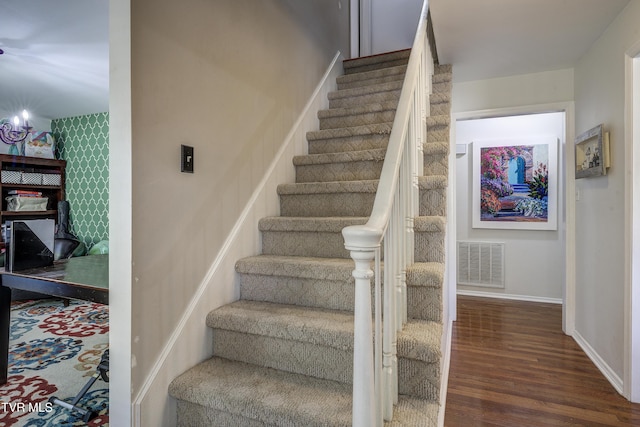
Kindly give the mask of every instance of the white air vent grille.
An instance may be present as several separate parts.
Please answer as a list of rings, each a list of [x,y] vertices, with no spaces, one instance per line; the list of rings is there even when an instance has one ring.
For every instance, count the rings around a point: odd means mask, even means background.
[[[488,242],[458,241],[458,269],[457,276],[458,284],[465,285],[488,287],[504,288],[504,243]]]

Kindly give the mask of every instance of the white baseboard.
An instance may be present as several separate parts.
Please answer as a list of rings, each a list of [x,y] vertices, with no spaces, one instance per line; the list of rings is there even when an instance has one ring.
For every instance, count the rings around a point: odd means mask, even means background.
[[[180,374],[211,355],[211,334],[204,324],[206,315],[210,310],[229,302],[229,292],[220,292],[220,282],[233,284],[236,279],[234,266],[237,260],[256,253],[259,237],[257,222],[261,217],[278,214],[270,210],[277,209],[277,186],[284,175],[282,169],[290,170],[293,180],[293,169],[291,158],[296,154],[303,154],[306,131],[317,129],[317,110],[328,108],[327,94],[336,88],[336,79],[342,72],[341,52],[337,52],[332,62],[268,168],[262,180],[257,186],[198,288],[144,382],[139,392],[133,400],[133,427],[147,426],[166,427],[175,425],[176,415],[176,402],[168,396],[168,387],[171,381]]]
[[[573,338],[589,358],[616,390],[620,394],[624,397],[624,390],[623,381],[599,355],[584,338],[576,331],[574,331]]]
[[[457,295],[491,298],[535,302],[558,304],[562,304],[563,302],[561,298],[555,298],[532,296],[521,295],[515,294],[508,294],[488,292],[479,291],[461,290],[457,290]]]

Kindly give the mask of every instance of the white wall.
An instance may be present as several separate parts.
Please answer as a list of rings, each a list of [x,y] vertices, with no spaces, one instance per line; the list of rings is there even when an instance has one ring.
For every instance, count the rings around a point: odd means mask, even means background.
[[[513,116],[535,112],[558,111],[571,104],[573,99],[573,70],[567,69],[478,81],[456,82],[454,66],[454,82],[452,96],[452,116],[459,119],[486,118],[501,116]],[[457,200],[458,240],[469,238],[489,238],[496,234],[489,230],[472,230],[468,202],[471,177],[469,173],[471,165],[470,160],[471,154],[457,160],[457,197],[464,200]],[[550,282],[539,289],[531,283],[525,285],[513,282],[513,277],[507,277],[507,289],[498,292],[504,294],[514,292],[516,296],[534,296],[546,298],[562,298],[561,289],[565,282],[564,270],[559,273],[557,269],[564,269],[564,254],[556,251],[560,257],[554,262],[557,266],[549,278]],[[540,231],[535,233],[515,230],[509,230],[508,236],[515,242],[524,234],[532,247],[539,249],[551,244],[548,240],[555,241],[558,246],[563,244],[561,234],[550,237],[551,233]],[[559,209],[558,230],[562,230],[564,222],[563,207]],[[565,134],[572,135],[572,129],[562,129],[561,140],[566,140]],[[516,251],[507,246],[507,256],[512,257]],[[507,262],[506,273],[514,272]],[[562,155],[559,159],[559,167],[563,170]],[[492,292],[489,288],[472,288],[484,291]],[[456,135],[456,142],[462,142],[460,135]],[[465,126],[470,126],[475,122],[468,122]],[[564,190],[564,181],[559,185]],[[460,190],[461,185],[465,186],[466,190]],[[558,132],[558,128],[554,125],[554,132]],[[559,200],[563,200],[563,192]]]
[[[558,230],[535,231],[527,230],[501,230],[472,228],[472,188],[473,152],[471,144],[475,141],[491,141],[525,137],[548,136],[556,138],[560,141],[559,152],[562,153],[565,139],[565,122],[564,113],[549,113],[545,114],[524,115],[468,120],[456,120],[456,143],[467,146],[467,154],[458,156],[456,162],[456,178],[457,240],[461,240],[505,242],[505,289],[474,286],[459,286],[458,290],[476,291],[543,300],[561,300],[564,280],[564,192],[562,188],[562,180],[559,181],[558,202]],[[559,157],[559,177],[564,173],[563,162]]]
[[[383,0],[370,0],[371,6],[371,26],[372,30],[371,41],[372,52],[366,54],[376,54],[411,48],[414,40],[423,3],[423,0],[397,0],[393,1]]]
[[[455,66],[453,66],[454,82],[452,97],[452,108],[454,113],[469,112],[473,111],[546,104],[551,103],[573,101],[573,69],[566,69],[501,78],[455,83]]]
[[[626,50],[640,40],[640,2],[632,1],[621,13],[604,34],[580,60],[575,69],[576,132],[580,133],[602,122],[611,136],[611,152],[612,166],[605,177],[576,180],[576,188],[582,197],[576,203],[576,263],[577,291],[575,328],[579,339],[589,346],[614,385],[620,390],[624,367],[624,338],[625,232],[625,158],[627,154],[624,143],[625,95],[625,80],[624,63]]]

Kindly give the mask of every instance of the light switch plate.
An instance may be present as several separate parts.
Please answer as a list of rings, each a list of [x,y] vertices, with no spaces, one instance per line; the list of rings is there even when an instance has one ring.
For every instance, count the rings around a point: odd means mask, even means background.
[[[181,145],[181,172],[190,173],[194,173],[194,148],[190,146]]]

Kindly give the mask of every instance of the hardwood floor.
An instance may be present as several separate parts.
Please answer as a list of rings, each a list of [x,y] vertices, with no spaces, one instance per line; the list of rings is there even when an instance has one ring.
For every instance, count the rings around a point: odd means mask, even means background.
[[[453,328],[451,360],[445,418],[445,427],[492,426],[519,427],[534,426],[640,426],[640,404],[632,404],[618,394],[572,338],[563,334],[561,327],[562,314],[560,305],[459,296],[457,318]]]

